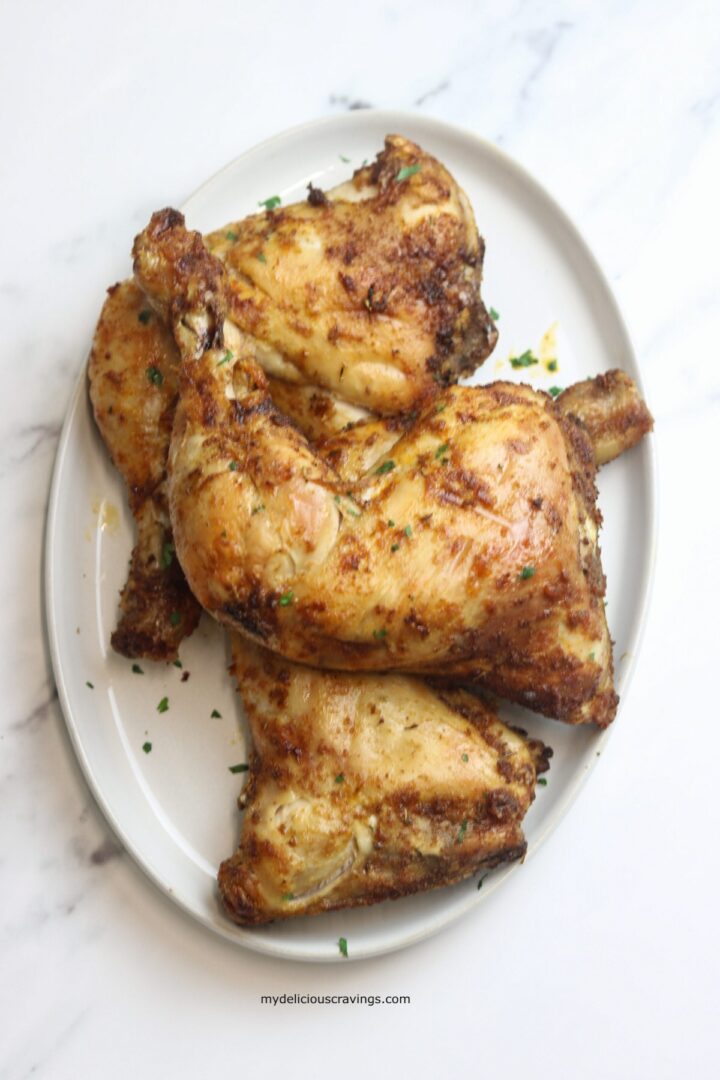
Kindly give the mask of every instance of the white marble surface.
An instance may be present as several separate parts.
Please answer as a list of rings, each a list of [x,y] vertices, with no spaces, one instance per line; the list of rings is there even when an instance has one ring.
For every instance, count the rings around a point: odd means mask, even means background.
[[[0,314],[3,326],[0,471],[4,556],[0,562],[2,709],[0,713],[0,1078],[193,1078],[221,1070],[271,1077],[387,1076],[552,1075],[555,1079],[715,1077],[720,1074],[716,1019],[718,986],[718,709],[713,676],[718,665],[717,427],[720,417],[718,252],[720,248],[720,20],[716,4],[622,1],[604,3],[367,3],[342,10],[337,3],[127,3],[113,7],[77,1],[2,6]],[[573,214],[605,266],[629,318],[657,423],[661,478],[661,524],[656,586],[648,630],[621,724],[575,808],[541,853],[470,917],[415,949],[372,962],[329,968],[291,965],[236,950],[195,926],[160,897],[113,841],[78,771],[54,694],[44,641],[40,563],[44,515],[55,444],[75,374],[82,363],[105,285],[127,273],[129,239],[157,206],[178,202],[226,161],[277,130],[360,103],[419,109],[477,130],[527,165]],[[410,993],[408,1006],[261,1006],[260,993]]]

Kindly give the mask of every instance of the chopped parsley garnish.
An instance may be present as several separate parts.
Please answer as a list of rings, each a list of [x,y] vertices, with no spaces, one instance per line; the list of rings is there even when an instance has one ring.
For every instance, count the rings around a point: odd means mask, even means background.
[[[392,519],[388,519],[387,523],[388,527],[392,527],[391,528],[395,526],[395,521]]]
[[[390,549],[393,553],[397,551],[398,550],[400,545],[397,543],[393,543]]]
[[[345,163],[349,163],[351,159],[341,154],[338,155],[340,160]]]
[[[230,471],[237,471],[239,467],[239,465],[237,461],[234,460],[230,462],[228,467]]]
[[[595,652],[591,651],[588,656],[588,660],[591,662],[595,662]]]
[[[537,781],[538,785],[545,786],[547,786],[547,780],[545,777],[541,777],[537,779]]]
[[[526,580],[533,577],[536,571],[535,567],[531,566],[524,566],[519,575],[520,580]]]
[[[519,368],[526,368],[539,363],[539,361],[529,349],[519,356],[510,358],[511,366],[516,369]]]
[[[164,377],[161,371],[155,365],[151,365],[146,368],[146,375],[148,379],[153,385],[160,386],[164,383]]]
[[[463,753],[461,757],[462,757],[462,761],[466,763],[469,761],[469,757],[467,753]]]
[[[484,881],[488,875],[486,874],[479,879],[477,886],[478,891],[482,886]]]
[[[218,366],[221,366],[228,362],[233,358],[233,353],[229,350],[227,350],[221,360],[218,361]]]
[[[237,774],[245,772],[249,770],[249,765],[246,763],[241,763],[228,767],[229,771],[233,774]]]
[[[266,509],[264,504],[259,504],[259,505],[253,508],[251,512],[251,516],[256,514]]]
[[[387,630],[384,628],[377,630],[373,630],[373,636],[375,640],[382,640],[387,634]]]
[[[152,743],[148,741],[146,741],[143,745],[142,747],[143,751],[147,754],[151,752],[152,748]]]
[[[166,713],[169,709],[169,700],[167,696],[166,696],[161,699],[156,708],[157,708],[158,713]]]
[[[178,658],[173,661],[173,665],[178,668],[182,668],[182,661]]]
[[[440,403],[436,405],[436,413],[440,413],[444,411],[446,407],[446,403]]]
[[[142,669],[138,663],[133,663],[131,668],[132,672],[136,674],[143,675],[144,673]]]
[[[460,844],[464,839],[467,829],[468,821],[464,820],[461,825],[457,834],[455,842],[456,844]]]
[[[294,893],[292,892],[283,893],[281,898],[283,902],[291,902],[294,898]]]
[[[348,956],[348,946],[347,939],[341,936],[338,941],[338,945],[341,955],[347,958]]]
[[[495,308],[491,306],[489,309],[489,313],[491,320],[495,321],[499,320],[500,316],[499,312]]]
[[[345,781],[345,777],[344,773],[340,773],[336,775],[335,779],[335,783],[339,784],[344,782]]]
[[[291,590],[281,595],[279,602],[280,606],[287,606],[292,603],[294,598],[294,594],[292,590]]]
[[[170,615],[170,622],[172,626],[178,626],[181,621],[181,614],[177,611],[173,611]]]
[[[411,526],[409,525],[410,524],[406,525],[403,531],[404,531],[405,536],[409,538],[413,535]]]
[[[211,718],[221,718],[221,714],[218,710],[214,708],[211,713]]]
[[[444,443],[436,450],[435,455],[435,459],[442,458],[449,448],[449,443]]]
[[[395,462],[391,459],[384,462],[375,470],[376,475],[381,475],[391,472],[395,467]]]
[[[172,563],[174,555],[174,547],[172,543],[168,542],[163,544],[160,561],[163,569],[168,569]]]
[[[256,257],[258,261],[259,261],[264,264],[267,262],[265,254],[261,251]]]
[[[94,685],[92,682],[88,681],[86,681],[86,686],[91,689],[94,689]]]
[[[549,372],[554,372],[558,370],[558,364],[557,359],[552,359],[546,363],[546,367]]]
[[[226,232],[226,239],[232,242],[236,242],[239,238],[237,233],[230,230]]]
[[[402,167],[397,174],[396,179],[401,182],[421,171],[421,164],[417,163],[412,165]]]
[[[563,392],[562,388],[556,386],[552,386],[548,391],[550,395],[554,398],[558,396]]]
[[[144,325],[148,324],[152,316],[152,311],[148,309],[143,309],[138,316],[138,320]]]
[[[281,205],[282,200],[279,196],[275,195],[258,202],[258,206],[264,206],[267,211],[272,210]]]

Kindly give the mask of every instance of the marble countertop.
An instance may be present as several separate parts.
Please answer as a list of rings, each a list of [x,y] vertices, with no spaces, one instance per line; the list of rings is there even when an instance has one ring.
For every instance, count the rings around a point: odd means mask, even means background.
[[[716,263],[720,242],[720,17],[711,3],[622,2],[376,3],[341,12],[336,4],[127,3],[113,9],[82,0],[71,5],[5,5],[0,16],[2,116],[0,291],[3,378],[0,474],[4,556],[0,565],[2,648],[0,875],[0,1078],[192,1078],[226,1070],[314,1078],[378,1074],[523,1076],[540,1071],[558,1079],[716,1077],[720,1072],[716,1024],[718,967],[717,700],[718,506],[714,477],[720,411],[720,293]],[[85,785],[69,743],[54,689],[43,628],[41,556],[49,479],[59,430],[76,374],[84,360],[105,285],[127,274],[129,240],[157,206],[175,204],[242,149],[303,120],[368,105],[417,109],[478,131],[527,166],[573,215],[603,264],[629,319],[656,425],[660,465],[660,538],[655,591],[643,648],[617,731],[573,811],[539,854],[474,913],[424,944],[378,960],[331,968],[283,963],[236,949],[201,929],[164,900],[117,845]],[[261,1005],[261,993],[410,994],[410,1005]]]

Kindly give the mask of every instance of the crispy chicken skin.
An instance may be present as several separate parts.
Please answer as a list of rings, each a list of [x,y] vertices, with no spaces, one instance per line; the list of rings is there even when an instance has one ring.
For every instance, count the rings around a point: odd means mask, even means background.
[[[222,268],[177,216],[159,213],[135,243],[135,269],[144,288],[171,309],[182,360],[181,388],[169,456],[171,519],[179,558],[194,594],[215,618],[292,660],[340,670],[399,670],[457,675],[567,722],[611,722],[617,701],[612,682],[612,653],[603,607],[604,581],[598,552],[594,453],[582,426],[567,419],[547,395],[513,384],[448,388],[425,408],[387,456],[354,483],[343,480],[273,405],[264,376],[247,341],[225,322]]]
[[[268,211],[226,226],[206,238],[207,248],[221,260],[227,270],[229,318],[254,340],[258,360],[267,373],[289,381],[328,389],[347,402],[381,414],[394,414],[413,407],[440,382],[444,384],[477,367],[493,349],[498,334],[481,300],[480,289],[484,249],[468,199],[445,168],[421,148],[401,136],[390,135],[374,163],[356,171],[351,180],[325,194],[312,187],[307,202]]]
[[[653,427],[653,419],[634,382],[627,374],[619,370],[614,370],[575,384],[563,392],[557,399],[558,407],[567,415],[579,421],[584,427],[590,437],[594,450],[596,464],[601,467],[638,443]]]
[[[221,865],[218,878],[221,898],[230,917],[243,926],[370,903],[456,882],[480,870],[522,857],[526,847],[520,824],[533,799],[537,774],[546,770],[551,750],[502,724],[492,709],[468,692],[433,688],[420,679],[397,675],[326,673],[295,665],[233,634],[233,664],[254,741],[249,778],[240,800],[246,809],[239,851]]]
[[[97,326],[88,364],[90,394],[96,422],[116,467],[127,483],[130,507],[137,523],[137,541],[132,554],[128,581],[121,595],[119,623],[110,640],[114,649],[125,656],[167,661],[175,659],[180,642],[196,627],[202,610],[190,592],[174,553],[165,486],[167,453],[178,392],[178,355],[171,333],[152,311],[144,295],[134,282],[128,281],[110,288]]]

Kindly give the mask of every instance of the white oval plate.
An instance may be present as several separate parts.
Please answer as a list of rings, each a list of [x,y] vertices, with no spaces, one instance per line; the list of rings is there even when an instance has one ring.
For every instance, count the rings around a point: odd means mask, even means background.
[[[70,735],[89,784],[113,829],[149,877],[186,912],[227,939],[268,954],[304,960],[338,960],[338,937],[347,938],[352,959],[379,955],[423,939],[477,905],[517,867],[496,870],[478,892],[477,877],[455,886],[399,901],[249,930],[236,927],[220,912],[215,891],[216,866],[236,848],[241,825],[235,801],[243,779],[227,768],[247,759],[241,705],[227,674],[228,656],[224,633],[206,617],[180,653],[190,676],[183,684],[178,668],[144,663],[142,676],[108,646],[134,537],[122,482],[110,463],[93,422],[82,373],[61,434],[53,478],[46,535],[47,620],[55,676]],[[609,286],[583,240],[562,211],[526,172],[480,138],[430,118],[394,112],[364,111],[335,117],[284,133],[242,155],[199,189],[183,207],[191,227],[206,231],[257,210],[259,200],[278,194],[286,203],[303,198],[309,181],[330,188],[381,148],[386,133],[404,133],[441,159],[469,194],[486,245],[484,298],[499,311],[500,343],[476,378],[523,378],[539,388],[563,385],[617,366],[640,379],[631,343]],[[608,617],[616,648],[617,685],[621,698],[626,690],[644,619],[654,558],[655,476],[652,440],[602,471],[599,486],[605,524],[601,540],[608,583]],[[524,826],[531,854],[558,823],[594,764],[607,736],[592,728],[572,729],[508,706],[501,715],[522,724],[555,748],[547,787],[541,787]],[[515,373],[507,357],[533,347],[556,320],[559,370],[551,375],[542,365]],[[170,709],[161,715],[155,707],[167,695]]]

